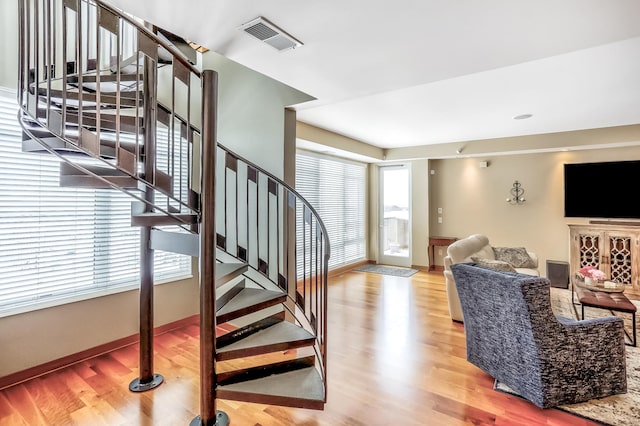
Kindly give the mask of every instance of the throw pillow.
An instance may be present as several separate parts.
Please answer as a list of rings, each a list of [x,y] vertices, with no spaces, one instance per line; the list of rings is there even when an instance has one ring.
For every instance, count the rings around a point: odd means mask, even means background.
[[[524,247],[493,247],[494,252],[496,260],[504,261],[510,264],[515,268],[537,268],[534,262],[528,254]]]
[[[471,259],[476,265],[506,272],[516,272],[513,266],[507,262],[498,260],[493,260],[476,257],[471,257]]]

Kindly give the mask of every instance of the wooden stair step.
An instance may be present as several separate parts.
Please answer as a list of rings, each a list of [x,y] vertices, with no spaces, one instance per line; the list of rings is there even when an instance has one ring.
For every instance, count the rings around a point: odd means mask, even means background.
[[[229,289],[225,292],[217,296],[216,301],[216,310],[219,310],[225,305],[232,299],[238,295],[246,286],[246,280],[242,279],[235,283],[233,287]],[[227,282],[220,282],[216,281],[216,288],[223,286]],[[222,265],[219,263],[217,263],[216,271],[219,265]]]
[[[170,215],[160,212],[149,212],[145,213],[132,214],[131,218],[131,226],[144,226],[146,227],[176,225],[188,224],[189,225],[198,223],[199,215],[191,213],[175,213]]]
[[[108,79],[100,78],[100,93],[114,94],[117,93],[119,88],[120,93],[135,93],[137,82],[134,80],[120,80],[120,84],[118,87],[118,82],[114,79],[106,78]],[[83,79],[82,89],[91,93],[95,93],[98,88],[98,84],[95,78],[90,81]],[[71,83],[70,87],[80,88],[79,83]],[[139,93],[143,93],[141,89]]]
[[[62,101],[63,96],[66,96],[68,106],[75,105],[77,103],[68,101],[76,101],[82,98],[83,103],[94,104],[97,100],[96,92],[89,90],[80,90],[77,86],[69,84],[65,85],[61,79],[54,79],[49,82],[45,81],[40,82],[38,89],[38,96],[50,96],[53,102]],[[111,104],[115,105],[119,100],[121,106],[138,106],[141,98],[136,99],[136,90],[124,90],[120,91],[118,100],[115,89],[111,91],[100,90],[100,104]]]
[[[71,187],[94,188],[108,189],[113,188],[109,184],[91,174],[86,173],[69,163],[60,162],[60,187]],[[139,189],[139,182],[134,178],[114,168],[97,165],[82,164],[82,167],[93,173],[102,177],[113,184],[123,188],[136,190]]]
[[[120,82],[129,81],[143,81],[143,74],[127,73],[120,73]],[[118,79],[118,75],[110,71],[100,72],[100,80],[105,81],[116,82]],[[95,72],[93,73],[82,74],[82,82],[97,82],[97,77]],[[77,75],[67,75],[67,82],[71,84],[77,84],[79,80],[79,76]]]
[[[153,229],[151,233],[151,248],[158,250],[182,254],[194,257],[199,257],[200,239],[199,235],[194,233],[193,234],[179,233],[157,229]],[[233,264],[237,264],[238,259],[228,255],[223,260]],[[220,256],[220,250],[217,249],[216,257]],[[219,267],[227,263],[218,263]],[[225,283],[217,283],[218,287]],[[244,273],[245,271],[240,272]]]
[[[102,131],[107,130],[114,131],[118,130],[122,133],[134,134],[137,132],[142,132],[144,120],[142,116],[135,117],[136,108],[124,108],[120,109],[120,115],[116,116],[116,110],[104,108],[100,110],[100,116],[99,125]],[[82,114],[82,126],[97,127],[98,121],[96,118],[96,111],[83,109]],[[78,115],[77,111],[67,111],[66,117],[67,119],[67,124],[78,124]],[[130,114],[128,111],[134,111]]]
[[[198,234],[190,233],[178,233],[154,228],[151,230],[150,243],[150,247],[155,250],[159,250],[164,251],[181,254],[193,257],[199,257],[199,249],[200,243]],[[216,276],[218,272],[216,269]]]
[[[311,345],[315,342],[315,336],[303,328],[291,322],[284,321],[284,312],[264,319],[226,334],[216,339],[217,349],[216,358],[221,361],[256,355],[288,350]]]
[[[216,318],[218,323],[223,323],[242,316],[276,305],[285,301],[287,296],[284,292],[267,290],[259,288],[242,288],[235,296],[217,309]],[[216,271],[219,269],[220,265],[227,265],[225,264],[217,264]]]
[[[314,356],[248,369],[237,372],[218,374],[218,385],[216,389],[216,397],[223,399],[282,406],[312,409],[320,409],[324,408],[325,394],[324,383],[317,369],[313,366]]]
[[[23,129],[22,136],[22,152],[45,153],[49,151],[42,145],[45,145],[59,154],[66,155],[82,156],[88,158],[92,156],[82,150],[79,145],[79,139],[77,135],[70,134],[65,136],[66,140],[55,134],[47,128],[45,124],[28,120],[23,117],[22,122]],[[101,157],[107,159],[111,159],[115,158],[115,142],[111,141],[98,141],[101,149]],[[91,132],[87,131],[87,133],[93,135],[97,140],[97,136]]]
[[[96,94],[85,91],[80,92],[77,88],[71,88],[66,91],[52,89],[49,95],[53,103],[62,104],[63,94],[66,94],[66,102],[67,106],[78,107],[80,98],[82,99],[83,107],[95,107],[97,103],[97,98]],[[121,107],[132,107],[139,106],[140,102],[135,97],[135,93],[131,92],[121,92],[118,100],[115,94],[100,92],[100,103],[115,105],[119,100]],[[38,92],[40,96],[47,96],[46,90],[42,89]]]
[[[61,154],[65,154],[86,155],[76,146],[61,139],[46,128],[41,123],[29,120],[27,117],[22,117],[22,151],[33,153],[48,153],[43,144],[55,151]]]
[[[248,267],[247,263],[217,263],[215,270],[215,277],[216,287],[219,287],[224,284],[243,274],[243,273],[247,271]]]
[[[88,155],[81,151],[78,147],[59,138],[53,135],[46,137],[40,137],[36,140],[31,138],[23,138],[21,148],[23,152],[32,153],[48,153],[48,152],[43,145],[44,144],[56,152],[62,155],[75,155],[88,157]]]
[[[46,144],[50,148],[62,154],[67,154],[84,155],[89,157],[89,154],[84,153],[78,146],[78,139],[77,135],[65,135],[67,141],[54,134],[46,128],[39,125],[27,126],[30,133],[43,143],[39,142],[23,131],[22,142],[22,152],[42,153],[47,152],[42,143]],[[136,153],[137,147],[135,141],[119,140],[116,148],[115,134],[103,130],[100,135],[108,137],[101,137],[98,142],[100,147],[100,154],[102,158],[109,159],[114,159],[116,156],[116,150],[118,147],[130,153]],[[141,143],[139,148],[141,153],[144,152],[144,145]]]

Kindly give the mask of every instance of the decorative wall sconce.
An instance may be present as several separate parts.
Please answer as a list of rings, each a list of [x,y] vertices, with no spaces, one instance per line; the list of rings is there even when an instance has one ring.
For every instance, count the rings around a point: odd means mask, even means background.
[[[525,191],[520,183],[516,180],[513,185],[510,191],[511,197],[507,198],[506,201],[511,204],[522,204],[526,201],[523,195]]]

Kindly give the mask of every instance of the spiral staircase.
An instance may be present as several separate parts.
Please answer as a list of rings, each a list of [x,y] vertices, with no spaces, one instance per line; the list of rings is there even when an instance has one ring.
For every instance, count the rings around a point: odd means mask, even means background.
[[[213,70],[198,70],[196,53],[179,37],[145,23],[98,0],[20,0],[19,119],[23,128],[23,151],[45,152],[60,158],[60,186],[112,189],[124,192],[132,198],[131,225],[141,228],[140,337],[140,375],[129,386],[133,392],[149,391],[162,383],[164,378],[153,370],[153,250],[162,250],[198,257],[200,290],[200,413],[191,425],[228,425],[227,414],[215,409],[217,398],[322,410],[326,401],[327,267],[330,251],[326,230],[315,210],[290,186],[216,142],[217,76]]]

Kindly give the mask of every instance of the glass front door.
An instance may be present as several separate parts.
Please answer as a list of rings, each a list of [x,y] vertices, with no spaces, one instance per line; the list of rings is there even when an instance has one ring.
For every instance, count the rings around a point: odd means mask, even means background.
[[[409,166],[405,165],[380,167],[380,201],[381,211],[379,216],[380,224],[379,246],[380,262],[382,264],[411,267],[411,249],[410,174]]]

